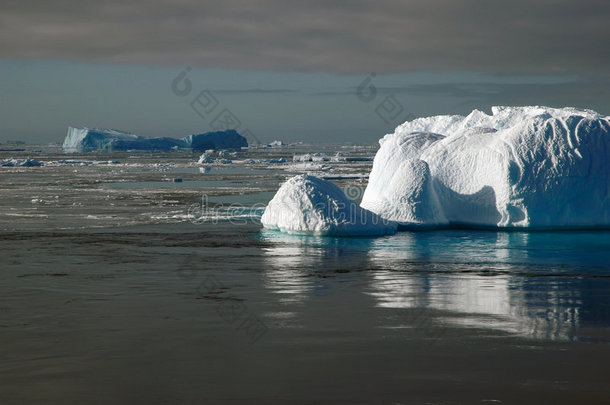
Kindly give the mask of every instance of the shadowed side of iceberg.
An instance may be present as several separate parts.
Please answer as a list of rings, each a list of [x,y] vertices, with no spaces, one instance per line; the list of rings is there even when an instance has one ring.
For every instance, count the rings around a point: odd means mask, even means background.
[[[334,236],[374,236],[391,234],[395,233],[397,225],[392,221],[385,220],[368,210],[364,209],[348,198],[337,186],[330,182],[310,175],[299,175],[288,180],[283,184],[269,203],[261,217],[261,221],[265,228],[278,230],[289,233]]]
[[[210,132],[194,135],[190,135],[182,139],[188,147],[195,151],[203,151],[211,149],[239,149],[242,147],[248,147],[248,143],[245,137],[241,136],[237,131],[230,129],[231,130]]]

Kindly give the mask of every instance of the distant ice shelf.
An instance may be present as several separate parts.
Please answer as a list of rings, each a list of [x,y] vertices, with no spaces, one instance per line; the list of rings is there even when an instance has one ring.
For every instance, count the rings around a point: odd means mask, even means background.
[[[86,128],[79,128],[69,127],[63,143],[63,149],[68,152],[111,152],[132,150],[147,151],[168,151],[178,149],[191,149],[195,151],[203,151],[211,149],[238,149],[249,146],[247,140],[234,130],[218,131],[192,135],[180,139],[167,137],[150,138],[112,129]]]

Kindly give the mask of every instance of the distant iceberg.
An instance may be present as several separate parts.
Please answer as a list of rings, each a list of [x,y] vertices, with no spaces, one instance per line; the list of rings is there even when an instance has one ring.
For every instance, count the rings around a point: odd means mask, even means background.
[[[38,160],[27,157],[29,158],[23,159],[14,158],[4,159],[0,159],[0,166],[7,167],[34,167],[41,166],[44,164]]]
[[[267,228],[295,234],[307,234],[337,236],[364,236],[393,234],[396,230],[396,224],[390,221],[385,221],[373,213],[360,207],[346,196],[343,191],[331,182],[309,175],[300,175],[287,180],[281,187],[267,206],[261,218],[262,224]]]
[[[237,149],[248,146],[247,140],[234,130],[219,131],[193,135],[179,139],[168,137],[149,138],[129,133],[111,129],[95,129],[69,127],[63,145],[63,149],[68,152],[104,152],[134,150],[149,151],[168,151],[181,148],[202,151],[208,149]]]
[[[610,227],[610,118],[589,110],[570,108],[526,107],[492,107],[492,116],[476,110],[467,116],[451,115],[420,118],[400,125],[395,132],[382,138],[362,201],[361,206],[387,219],[409,226],[446,225],[450,224],[505,228]]]
[[[196,151],[203,151],[212,149],[216,150],[223,149],[239,149],[243,147],[248,147],[248,143],[245,137],[239,135],[237,131],[232,130],[210,132],[194,135],[190,135],[182,139],[186,143],[186,147]]]

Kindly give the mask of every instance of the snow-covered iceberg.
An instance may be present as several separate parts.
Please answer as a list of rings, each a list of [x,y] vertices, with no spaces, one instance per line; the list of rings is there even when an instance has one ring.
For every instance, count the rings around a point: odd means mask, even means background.
[[[286,181],[280,188],[267,206],[261,218],[261,222],[266,228],[279,230],[288,233],[339,236],[365,236],[393,234],[396,230],[396,224],[390,221],[386,221],[371,212],[360,207],[346,196],[344,192],[331,182],[309,175],[298,175]]]
[[[507,228],[610,227],[610,118],[589,110],[570,108],[526,107],[492,107],[492,116],[476,110],[466,116],[453,115],[421,118],[406,122],[381,140],[361,206],[387,219],[411,226],[444,225],[453,224]]]
[[[167,151],[182,148],[192,149],[198,151],[209,149],[238,149],[248,145],[246,138],[238,134],[235,130],[219,131],[193,135],[179,139],[168,137],[151,138],[111,129],[95,129],[69,127],[63,145],[64,150],[70,152],[92,152],[96,151],[103,152],[134,150],[157,151]]]

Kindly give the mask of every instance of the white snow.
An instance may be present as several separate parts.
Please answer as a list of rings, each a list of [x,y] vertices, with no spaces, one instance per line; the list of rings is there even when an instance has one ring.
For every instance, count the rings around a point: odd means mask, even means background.
[[[201,155],[197,163],[200,164],[233,164],[233,162],[231,159],[219,158],[214,158],[209,155],[207,151]],[[224,155],[219,155],[222,156]]]
[[[213,163],[214,161],[214,159],[206,152],[201,155],[197,163],[200,164],[206,164]]]
[[[383,220],[371,212],[360,207],[346,196],[344,192],[331,182],[309,175],[298,175],[286,181],[280,188],[267,206],[261,218],[261,222],[266,228],[279,230],[287,233],[342,236],[356,236],[393,234],[396,229],[396,224],[392,222]]]
[[[507,228],[610,227],[610,119],[593,111],[573,108],[534,107],[492,107],[492,116],[476,110],[466,116],[453,115],[421,118],[400,125],[395,132],[382,138],[361,205],[385,218],[406,225],[431,225],[458,224]]]
[[[330,161],[329,157],[320,153],[308,153],[306,154],[298,155],[294,155],[293,158],[293,162],[321,162]]]
[[[285,171],[298,172],[316,172],[332,170],[333,166],[325,164],[320,163],[308,162],[289,164],[284,167]]]

